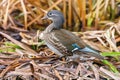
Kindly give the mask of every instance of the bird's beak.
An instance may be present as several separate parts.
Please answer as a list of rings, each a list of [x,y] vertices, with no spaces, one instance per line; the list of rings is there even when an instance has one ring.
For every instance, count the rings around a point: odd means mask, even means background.
[[[49,18],[48,17],[46,14],[45,16],[40,19],[44,20]]]

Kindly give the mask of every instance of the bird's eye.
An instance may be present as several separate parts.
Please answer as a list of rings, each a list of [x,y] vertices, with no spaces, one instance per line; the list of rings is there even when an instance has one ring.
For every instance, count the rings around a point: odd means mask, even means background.
[[[49,15],[52,15],[52,13],[49,13]]]
[[[48,16],[52,16],[52,15],[51,11],[48,15]]]

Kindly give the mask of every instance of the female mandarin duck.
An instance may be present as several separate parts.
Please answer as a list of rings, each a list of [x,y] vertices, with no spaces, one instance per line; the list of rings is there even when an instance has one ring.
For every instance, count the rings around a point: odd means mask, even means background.
[[[77,54],[75,53],[76,51],[78,56],[79,55],[80,57],[81,53],[81,52],[87,55],[95,57],[100,59],[104,59],[104,57],[100,55],[98,51],[85,44],[85,42],[84,42],[78,37],[71,32],[67,30],[63,29],[62,30],[62,26],[65,20],[64,21],[64,17],[63,15],[60,11],[54,10],[52,10],[48,12],[42,19],[49,19],[53,22],[41,33],[40,38],[41,39],[43,39],[48,47],[54,52],[61,57],[63,56],[67,56]]]

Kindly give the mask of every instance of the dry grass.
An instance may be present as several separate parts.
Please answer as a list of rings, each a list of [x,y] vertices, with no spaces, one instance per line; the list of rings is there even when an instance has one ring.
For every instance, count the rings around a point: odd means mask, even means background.
[[[38,31],[35,37],[34,35],[34,37],[24,33],[20,33],[20,34],[22,37],[22,41],[27,44],[30,45],[41,45],[40,48],[36,48],[38,49],[37,51],[38,53],[26,45],[20,42],[19,42],[8,35],[4,33],[0,32],[1,36],[2,35],[13,43],[14,43],[22,48],[18,48],[16,47],[14,52],[10,52],[8,49],[8,52],[2,52],[0,56],[1,60],[0,61],[1,65],[0,65],[2,70],[0,74],[1,79],[10,79],[8,80],[18,79],[27,80],[25,79],[31,80],[29,79],[44,80],[57,80],[55,79],[61,80],[65,79],[66,80],[74,79],[78,80],[82,80],[84,79],[89,80],[96,79],[94,80],[107,79],[111,79],[118,80],[120,79],[120,75],[119,70],[120,72],[119,64],[120,66],[119,60],[117,61],[116,62],[115,58],[108,57],[107,60],[113,64],[116,68],[118,71],[118,73],[112,73],[116,70],[111,71],[109,64],[106,67],[105,63],[102,62],[96,59],[92,61],[90,61],[82,62],[78,60],[72,61],[66,61],[63,57],[63,59],[58,58],[56,55],[47,48],[43,46],[44,42],[40,44],[39,44],[37,40],[39,32],[38,34]],[[111,51],[119,52],[120,46],[120,45],[116,45],[120,42],[120,37],[117,36],[120,36],[119,29],[119,27],[120,23],[114,24],[116,23],[111,23],[109,24],[110,28],[105,30],[106,31],[89,31],[82,33],[75,33],[76,35],[81,36],[84,41],[89,45],[94,48],[99,50],[103,52],[113,52]],[[5,40],[1,42],[1,47],[9,47],[3,44],[7,41]],[[11,48],[13,47],[11,44]]]
[[[73,80],[71,79],[80,80],[102,80],[106,79],[111,80],[120,80],[120,57],[119,59],[120,53],[120,23],[119,19],[118,14],[117,10],[119,10],[118,5],[120,2],[119,0],[65,0],[0,0],[0,79],[2,80],[6,79],[11,80],[18,80],[16,79],[25,80]],[[44,25],[41,19],[45,12],[50,11],[48,10],[54,9],[62,11],[66,20],[64,24],[64,28],[69,30],[78,31],[82,30],[87,32],[73,32],[78,36],[79,36],[90,46],[102,52],[101,54],[105,56],[107,61],[101,61],[96,59],[92,61],[87,61],[83,62],[78,60],[72,61],[68,61],[64,58],[60,58],[50,50],[48,49],[44,43],[44,41],[39,41],[38,37]],[[14,36],[14,32],[18,32],[17,33],[17,37],[14,38],[10,36]],[[15,39],[19,36],[20,36],[21,41],[19,41]],[[93,31],[85,31],[87,30],[95,30]],[[110,53],[108,52],[112,52],[112,54]]]
[[[94,29],[98,29],[99,27],[99,25],[98,25],[100,21],[104,21],[109,20],[109,19],[114,20],[116,15],[117,15],[119,8],[117,6],[119,2],[120,1],[111,0],[113,1],[107,0],[108,1],[100,0],[99,1],[93,0],[94,1],[90,0],[73,0],[75,1],[67,0],[57,0],[59,1],[53,0],[47,0],[49,1],[43,0],[35,0],[37,1],[29,0],[1,0],[0,5],[1,9],[0,10],[1,13],[0,18],[0,24],[3,29],[8,29],[10,28],[19,30],[26,29],[31,26],[33,27],[42,26],[39,24],[42,24],[40,19],[43,15],[44,14],[43,11],[48,11],[52,9],[56,9],[62,11],[66,19],[66,23],[64,24],[64,28],[71,30],[79,31],[80,30],[85,30],[89,28],[88,26],[90,26]],[[22,29],[18,27],[22,26]],[[81,23],[82,21],[82,25]]]

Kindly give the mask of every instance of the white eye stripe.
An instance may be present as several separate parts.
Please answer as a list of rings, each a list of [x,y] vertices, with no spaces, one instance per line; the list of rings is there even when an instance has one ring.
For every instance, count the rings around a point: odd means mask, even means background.
[[[58,14],[50,12],[51,13],[46,14],[49,16],[58,16]]]

